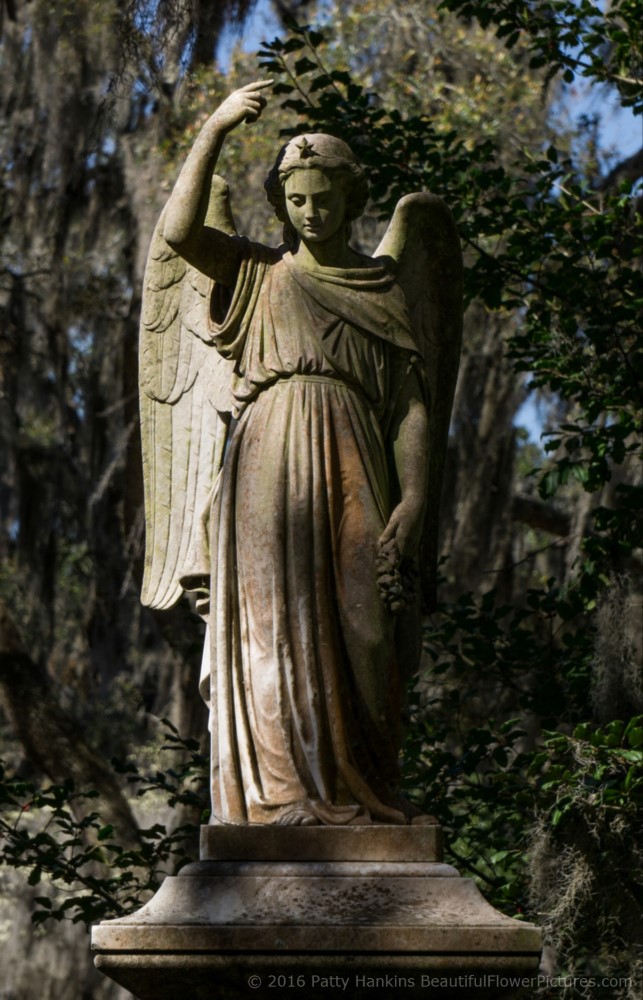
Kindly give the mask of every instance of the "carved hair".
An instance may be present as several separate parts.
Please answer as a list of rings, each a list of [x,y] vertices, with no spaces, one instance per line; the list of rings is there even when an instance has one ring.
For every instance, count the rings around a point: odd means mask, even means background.
[[[269,203],[273,206],[276,216],[284,225],[284,242],[291,247],[296,246],[298,238],[288,218],[285,195],[285,182],[296,169],[317,169],[328,176],[341,178],[346,196],[346,222],[350,233],[350,222],[363,214],[368,198],[368,183],[365,172],[348,145],[338,138],[322,133],[315,133],[295,137],[282,148],[264,184]]]

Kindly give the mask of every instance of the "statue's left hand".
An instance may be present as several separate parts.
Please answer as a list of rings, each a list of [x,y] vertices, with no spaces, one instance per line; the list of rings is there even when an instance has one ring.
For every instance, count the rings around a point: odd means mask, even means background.
[[[416,502],[410,499],[404,499],[394,508],[387,525],[379,540],[380,548],[394,538],[401,558],[413,557],[418,551],[422,534],[424,515],[424,505],[423,501]]]

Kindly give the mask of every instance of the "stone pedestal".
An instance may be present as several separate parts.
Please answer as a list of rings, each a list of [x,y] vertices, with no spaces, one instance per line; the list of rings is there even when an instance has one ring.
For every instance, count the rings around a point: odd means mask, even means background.
[[[435,826],[388,827],[384,826],[294,828],[258,827],[203,827],[200,862],[187,866],[177,877],[168,877],[153,899],[134,915],[101,923],[92,930],[96,966],[142,1000],[194,1000],[263,997],[330,998],[335,996],[362,997],[491,998],[531,994],[525,987],[531,976],[533,990],[542,946],[537,927],[504,916],[487,904],[473,882],[442,862],[440,829]]]

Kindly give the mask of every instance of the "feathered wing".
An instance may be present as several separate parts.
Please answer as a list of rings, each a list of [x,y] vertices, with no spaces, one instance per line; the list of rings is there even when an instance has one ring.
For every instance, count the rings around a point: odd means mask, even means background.
[[[375,255],[392,259],[398,281],[406,295],[418,348],[425,362],[430,391],[428,485],[427,508],[421,555],[423,602],[428,611],[435,607],[436,593],[440,501],[451,413],[457,378],[462,338],[463,292],[463,268],[461,246],[451,213],[441,198],[426,192],[407,195],[399,201],[386,234]]]
[[[207,318],[212,281],[187,263],[170,248],[163,236],[164,209],[154,231],[145,272],[139,346],[139,387],[146,526],[145,567],[141,603],[156,609],[168,609],[178,601],[183,591],[178,578],[191,566],[196,553],[201,518],[222,460],[231,405],[230,387],[233,364],[223,359],[212,345]],[[207,222],[234,236],[236,232],[229,212],[227,184],[215,176]]]

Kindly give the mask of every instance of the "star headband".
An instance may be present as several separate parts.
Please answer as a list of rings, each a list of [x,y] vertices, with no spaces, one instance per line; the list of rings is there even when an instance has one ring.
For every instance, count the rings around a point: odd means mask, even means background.
[[[333,136],[322,133],[314,133],[297,137],[291,140],[284,149],[279,168],[279,173],[283,174],[297,168],[314,167],[321,169],[325,166],[330,167],[339,166],[347,162],[358,165],[358,161],[349,146],[341,140]]]

